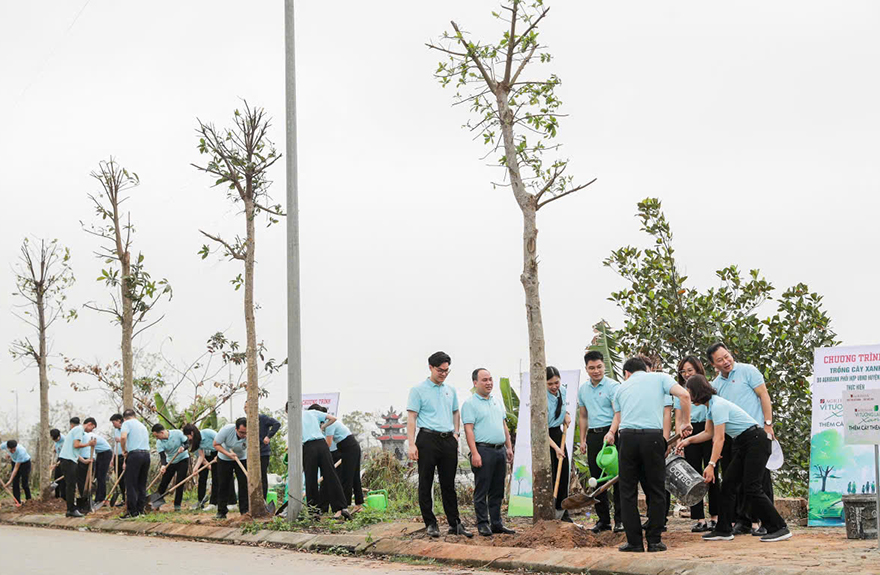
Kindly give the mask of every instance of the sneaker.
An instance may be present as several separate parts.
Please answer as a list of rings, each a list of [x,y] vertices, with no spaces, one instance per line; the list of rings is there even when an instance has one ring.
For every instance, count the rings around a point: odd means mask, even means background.
[[[740,535],[751,534],[752,529],[750,524],[740,523],[742,522],[737,522],[734,526],[732,533],[734,535]]]
[[[731,533],[723,533],[716,531],[712,531],[702,536],[703,541],[729,541],[734,540],[734,535]]]
[[[767,532],[766,528],[762,525],[757,528],[758,529],[754,529],[750,532],[752,536],[762,537],[767,534]]]
[[[219,513],[215,515],[214,519],[220,520],[224,520],[227,518],[226,514],[221,514]]]
[[[661,542],[655,543],[648,543],[647,548],[647,552],[662,552],[667,550],[667,546]]]
[[[792,537],[792,534],[786,526],[774,532],[763,536],[762,536],[760,540],[762,542],[774,542],[786,540]]]
[[[174,506],[174,511],[176,512],[180,512],[181,510],[181,506],[177,505]]]
[[[600,521],[595,524],[591,529],[594,534],[598,534],[604,531],[611,531],[613,526],[609,523],[605,523]]]
[[[210,504],[204,507],[205,512],[206,511],[212,511],[216,509],[218,507],[214,504]]]
[[[692,526],[691,532],[696,533],[708,532],[710,530],[707,523],[701,522],[697,522]]]

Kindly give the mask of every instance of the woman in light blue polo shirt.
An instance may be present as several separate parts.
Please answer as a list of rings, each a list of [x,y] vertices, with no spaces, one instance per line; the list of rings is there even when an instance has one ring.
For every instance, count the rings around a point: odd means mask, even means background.
[[[561,503],[568,496],[569,482],[570,461],[567,456],[566,447],[561,426],[570,424],[571,418],[567,411],[565,399],[560,391],[561,379],[559,370],[555,367],[549,365],[546,369],[549,437],[550,435],[552,483],[555,487],[559,457],[564,459],[560,475],[558,492],[556,499],[556,510],[562,510]],[[563,521],[572,522],[566,509],[561,516]]]

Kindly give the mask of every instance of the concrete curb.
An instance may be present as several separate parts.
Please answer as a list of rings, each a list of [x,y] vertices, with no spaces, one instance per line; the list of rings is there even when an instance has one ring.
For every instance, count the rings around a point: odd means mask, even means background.
[[[118,533],[126,533],[245,544],[264,544],[306,551],[343,550],[353,554],[363,554],[431,559],[441,563],[478,568],[563,573],[586,573],[590,575],[839,575],[839,573],[808,568],[787,568],[704,562],[657,558],[643,554],[622,554],[607,550],[543,550],[502,547],[484,547],[434,541],[391,538],[370,539],[366,536],[349,534],[333,535],[262,530],[255,533],[246,533],[237,528],[170,523],[151,523],[92,518],[79,519],[45,515],[20,515],[0,514],[0,523],[15,525],[70,529],[85,529]]]

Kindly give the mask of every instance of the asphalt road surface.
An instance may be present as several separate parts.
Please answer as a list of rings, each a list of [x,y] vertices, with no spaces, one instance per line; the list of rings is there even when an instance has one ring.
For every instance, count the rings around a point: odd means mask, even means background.
[[[0,526],[0,574],[57,575],[61,573],[76,573],[92,575],[153,575],[157,573],[194,575],[251,574],[267,575],[301,573],[312,575],[379,575],[386,572],[395,575],[471,575],[470,570],[447,567],[424,566],[365,559],[313,554],[290,550],[193,542],[155,537],[120,535],[39,528]]]

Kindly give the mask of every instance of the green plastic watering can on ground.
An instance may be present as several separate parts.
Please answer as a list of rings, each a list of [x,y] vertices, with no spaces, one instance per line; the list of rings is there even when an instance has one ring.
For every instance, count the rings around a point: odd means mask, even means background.
[[[364,499],[364,503],[366,507],[380,511],[386,510],[388,503],[388,496],[386,490],[378,490],[370,491]]]
[[[596,457],[596,463],[602,471],[601,475],[597,480],[597,484],[613,478],[618,475],[618,453],[615,445],[607,445],[607,443],[603,443],[603,448]]]

